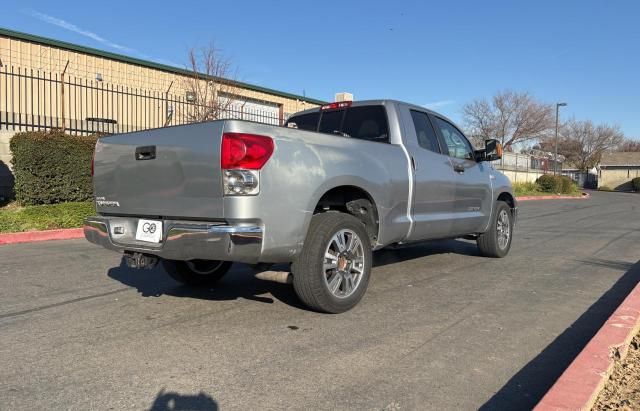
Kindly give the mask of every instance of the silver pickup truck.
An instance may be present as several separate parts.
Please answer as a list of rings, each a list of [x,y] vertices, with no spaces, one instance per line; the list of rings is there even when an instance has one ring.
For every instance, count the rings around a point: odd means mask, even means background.
[[[436,239],[463,237],[476,240],[482,256],[504,257],[510,249],[517,212],[516,202],[509,180],[489,163],[502,155],[502,147],[491,139],[482,150],[475,150],[464,135],[448,118],[422,107],[391,100],[334,103],[295,114],[281,127],[236,120],[222,120],[102,137],[96,144],[93,167],[97,216],[85,220],[84,235],[91,242],[122,253],[129,267],[151,268],[159,261],[172,278],[189,285],[210,285],[220,279],[234,262],[250,263],[263,278],[292,283],[298,296],[309,308],[330,313],[344,312],[357,304],[367,289],[372,265],[372,251],[390,245]],[[271,270],[276,263],[290,263],[286,270]]]

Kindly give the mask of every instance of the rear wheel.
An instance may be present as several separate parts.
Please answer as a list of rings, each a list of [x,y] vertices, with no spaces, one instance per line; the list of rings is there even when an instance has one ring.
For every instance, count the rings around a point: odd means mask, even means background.
[[[502,201],[498,201],[492,221],[488,231],[478,236],[477,243],[482,255],[488,257],[500,258],[507,255],[511,246],[513,231],[513,220],[511,210],[508,204]]]
[[[313,216],[301,254],[292,266],[294,288],[301,301],[314,310],[331,313],[341,313],[353,308],[363,296],[367,288],[370,276],[372,257],[371,245],[367,231],[361,221],[352,215],[334,212],[328,212]]]
[[[162,264],[166,272],[175,280],[183,284],[194,286],[203,286],[212,285],[218,282],[231,267],[232,262],[213,260],[198,260],[182,261],[162,259]]]

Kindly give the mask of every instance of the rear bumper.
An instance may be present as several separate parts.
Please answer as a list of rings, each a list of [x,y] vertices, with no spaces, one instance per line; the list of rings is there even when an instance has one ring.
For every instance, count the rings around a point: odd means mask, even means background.
[[[84,226],[84,235],[88,241],[114,251],[133,251],[155,255],[162,258],[177,260],[205,259],[256,263],[259,259],[261,254],[263,235],[263,229],[257,225],[233,225],[221,223],[168,220],[163,220],[164,230],[162,242],[158,244],[148,243],[140,241],[134,239],[138,218],[132,217],[108,217],[98,216],[85,219]],[[115,234],[113,230],[115,226],[124,228],[124,234]]]

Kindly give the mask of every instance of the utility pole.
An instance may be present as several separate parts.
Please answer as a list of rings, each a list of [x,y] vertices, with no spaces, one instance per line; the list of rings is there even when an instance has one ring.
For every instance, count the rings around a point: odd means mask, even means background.
[[[561,103],[556,103],[556,114],[555,135],[555,146],[554,167],[554,175],[556,175],[558,171],[557,169],[558,161],[558,135],[559,113],[559,107],[563,106],[567,106],[567,105],[566,101]]]

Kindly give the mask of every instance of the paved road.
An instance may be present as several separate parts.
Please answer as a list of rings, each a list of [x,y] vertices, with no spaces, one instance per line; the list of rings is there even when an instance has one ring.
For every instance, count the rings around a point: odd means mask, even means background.
[[[121,267],[118,256],[77,240],[0,247],[0,409],[190,409],[211,410],[284,409],[523,409],[531,407],[540,397],[640,278],[640,195],[595,192],[590,200],[524,202],[511,256],[501,260],[480,258],[472,242],[447,241],[378,252],[369,291],[357,309],[342,315],[323,315],[303,310],[288,286],[257,280],[241,265],[215,290],[192,291],[173,282],[159,269],[137,272]]]

